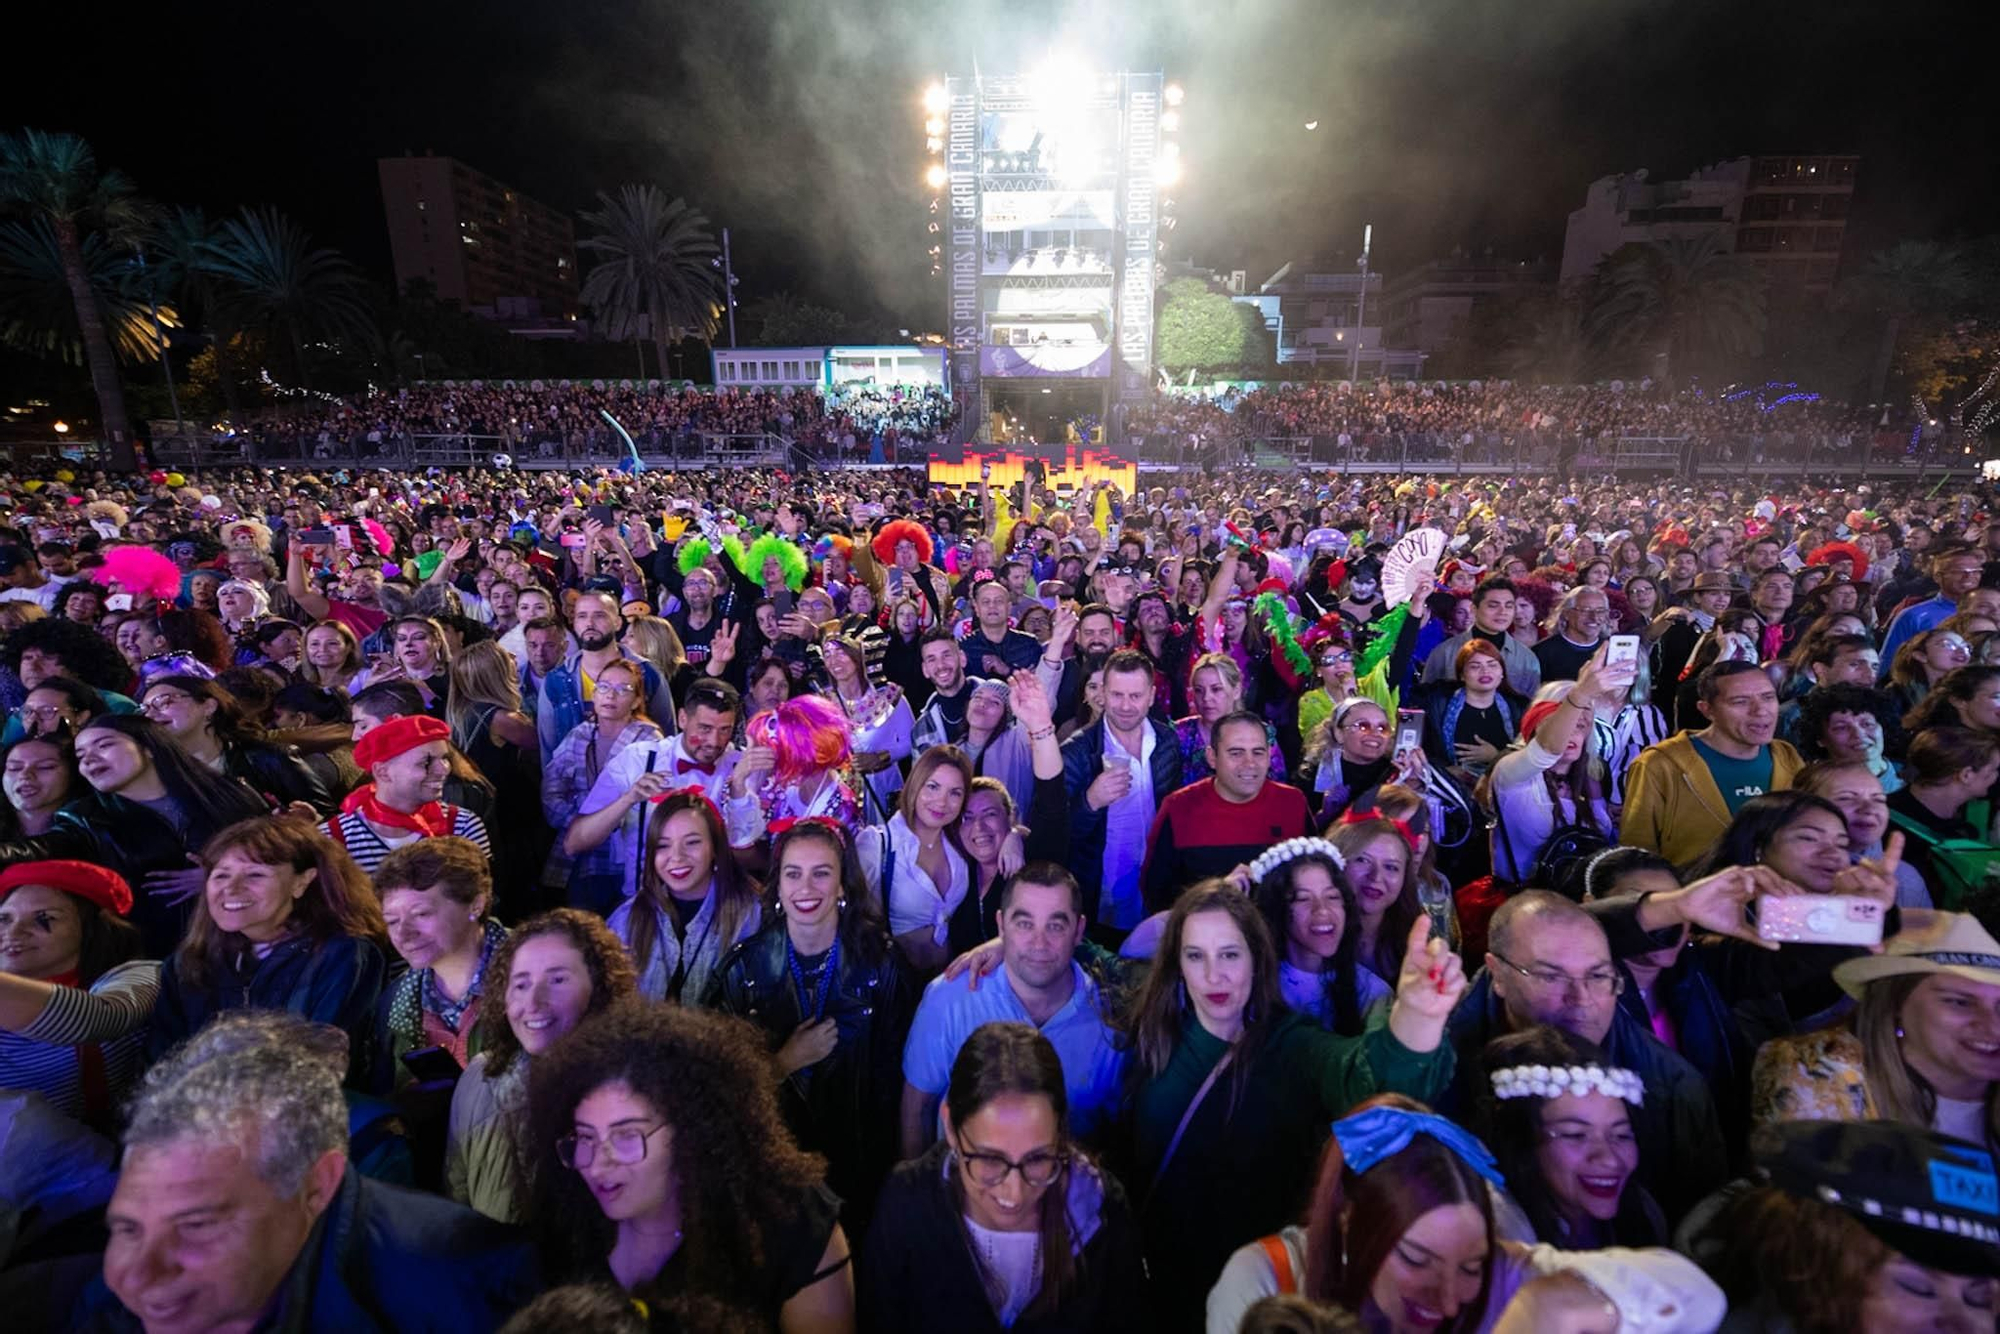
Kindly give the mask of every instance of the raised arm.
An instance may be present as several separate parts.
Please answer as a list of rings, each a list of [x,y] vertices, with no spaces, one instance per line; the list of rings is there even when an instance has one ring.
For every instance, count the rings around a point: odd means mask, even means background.
[[[287,592],[303,611],[315,621],[326,619],[330,611],[330,601],[311,587],[306,573],[303,549],[299,541],[288,542],[286,581]]]

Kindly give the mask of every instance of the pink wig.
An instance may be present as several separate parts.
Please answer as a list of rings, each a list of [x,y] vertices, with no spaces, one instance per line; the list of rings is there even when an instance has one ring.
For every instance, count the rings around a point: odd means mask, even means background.
[[[394,555],[394,544],[386,528],[378,521],[372,518],[362,517],[358,522],[374,544],[380,557],[388,558]]]
[[[752,718],[745,729],[750,743],[766,746],[775,752],[774,776],[782,783],[796,783],[822,771],[844,767],[853,755],[848,720],[837,706],[817,695],[804,695],[789,700]]]
[[[173,560],[149,547],[130,545],[113,548],[104,554],[103,563],[89,572],[93,581],[132,595],[136,599],[150,599],[156,602],[171,604],[181,592],[181,570]]]
[[[927,564],[933,560],[934,550],[930,535],[922,526],[908,519],[899,519],[885,525],[871,542],[871,550],[880,562],[886,565],[894,563],[896,547],[903,541],[909,541],[913,544],[920,562]]]

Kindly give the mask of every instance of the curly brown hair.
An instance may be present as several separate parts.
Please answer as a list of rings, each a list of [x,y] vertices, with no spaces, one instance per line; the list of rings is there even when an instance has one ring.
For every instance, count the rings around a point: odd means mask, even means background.
[[[482,1004],[478,1021],[478,1034],[489,1077],[497,1077],[509,1068],[521,1049],[507,1016],[505,998],[515,956],[522,943],[539,936],[554,935],[565,937],[583,958],[592,988],[585,1018],[597,1015],[618,1001],[637,995],[637,974],[622,942],[612,933],[601,916],[573,908],[557,908],[537,915],[520,924],[494,951],[481,978],[481,995],[499,1001]]]
[[[1735,1199],[1721,1222],[1721,1234],[1729,1244],[1718,1249],[1719,1266],[1712,1272],[1733,1309],[1748,1307],[1764,1294],[1787,1319],[1796,1334],[1835,1334],[1855,1328],[1857,1312],[1877,1271],[1893,1256],[1888,1246],[1841,1208],[1788,1194],[1777,1186],[1761,1186]]]
[[[824,1181],[824,1159],[799,1149],[779,1110],[775,1073],[762,1033],[746,1021],[695,1008],[630,1001],[588,1019],[536,1061],[529,1076],[527,1151],[534,1185],[533,1210],[549,1275],[558,1277],[600,1270],[616,1233],[576,1173],[560,1164],[555,1142],[572,1131],[576,1107],[589,1094],[615,1080],[652,1105],[673,1129],[675,1177],[689,1278],[694,1289],[723,1300],[757,1304],[768,1289],[769,1240],[798,1212],[801,1196]]]

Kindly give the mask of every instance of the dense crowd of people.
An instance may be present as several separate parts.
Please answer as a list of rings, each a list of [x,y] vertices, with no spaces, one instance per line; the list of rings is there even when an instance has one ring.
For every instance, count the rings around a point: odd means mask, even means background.
[[[1994,1330],[2000,1252],[2000,811],[2000,497],[1987,487],[1701,491],[1678,484],[1218,472],[1138,491],[934,486],[918,470],[355,471],[0,477],[0,1295],[14,1330],[1350,1331]],[[376,403],[381,419],[492,426],[535,400],[492,388]],[[1401,410],[1302,390],[1236,406],[1331,425]],[[1503,391],[1407,406],[1414,420],[1529,412],[1531,400]],[[1565,428],[1632,421],[1588,398],[1531,407]],[[656,410],[767,413],[802,399],[719,397]],[[862,397],[842,410],[924,428],[924,406]],[[1661,400],[1637,424],[1690,420]]]
[[[705,435],[774,435],[793,441],[815,459],[837,462],[896,461],[898,447],[907,452],[933,440],[951,421],[951,399],[938,387],[844,384],[826,392],[804,388],[704,388],[597,381],[538,381],[423,383],[269,415],[241,429],[260,457],[314,459],[392,455],[400,442],[422,437],[477,438],[496,451],[536,457],[587,459],[624,453],[624,441],[601,414],[611,413],[639,448],[649,453],[684,451]]]

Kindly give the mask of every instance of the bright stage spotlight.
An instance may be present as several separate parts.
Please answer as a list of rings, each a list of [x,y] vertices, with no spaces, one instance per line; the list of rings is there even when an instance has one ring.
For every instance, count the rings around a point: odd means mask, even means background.
[[[948,95],[943,84],[934,82],[925,88],[922,97],[923,107],[926,112],[935,115],[943,112],[948,107]]]
[[[941,116],[933,115],[927,118],[924,124],[924,131],[929,136],[942,136],[945,126]]]
[[[1166,85],[1162,95],[1165,102],[1169,107],[1178,107],[1184,99],[1184,91],[1178,83]]]
[[[933,189],[942,188],[946,183],[948,178],[946,170],[942,164],[932,163],[926,170],[924,178],[926,185]]]
[[[1169,110],[1161,114],[1159,121],[1160,128],[1163,132],[1170,133],[1178,132],[1180,125],[1180,116],[1177,111]]]
[[[1178,145],[1170,142],[1162,144],[1156,160],[1154,178],[1157,185],[1170,186],[1177,184],[1182,178],[1182,167]]]

